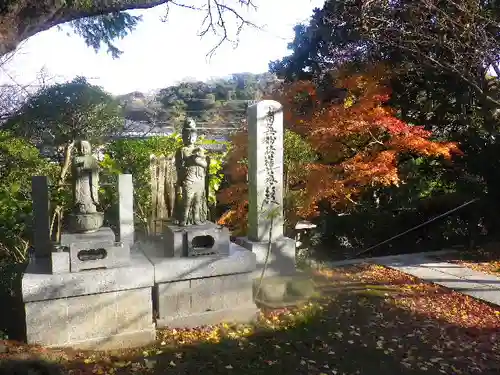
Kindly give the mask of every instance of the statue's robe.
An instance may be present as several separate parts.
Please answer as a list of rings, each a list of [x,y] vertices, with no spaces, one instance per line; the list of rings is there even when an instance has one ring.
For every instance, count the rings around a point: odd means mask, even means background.
[[[208,215],[208,211],[206,191],[208,163],[206,168],[195,163],[196,154],[194,156],[195,147],[183,147],[176,152],[175,160],[177,175],[177,193],[179,197],[176,202],[176,217],[178,222],[183,222],[184,218],[185,210],[188,210],[186,224],[189,225],[195,224],[197,218],[199,222],[206,222]],[[204,158],[208,162],[207,156],[198,156]]]
[[[97,212],[99,181],[98,168],[99,168],[97,159],[93,155],[76,156],[73,161],[73,186],[75,209],[78,213],[93,213]]]

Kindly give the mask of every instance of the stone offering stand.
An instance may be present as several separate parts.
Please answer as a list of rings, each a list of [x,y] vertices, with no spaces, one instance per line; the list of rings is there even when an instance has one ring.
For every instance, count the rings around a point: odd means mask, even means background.
[[[33,177],[33,208],[35,257],[29,264],[22,281],[22,292],[26,315],[26,341],[30,344],[40,344],[46,346],[104,349],[140,346],[155,341],[156,327],[189,327],[226,322],[247,322],[256,318],[258,311],[256,303],[255,284],[260,277],[267,253],[270,227],[272,221],[271,250],[265,276],[290,276],[295,274],[295,240],[283,236],[283,118],[281,105],[273,101],[262,101],[251,106],[248,112],[249,138],[249,236],[230,243],[228,230],[210,222],[184,227],[168,225],[161,242],[148,238],[138,241],[134,240],[132,175],[120,175],[118,182],[119,209],[118,234],[105,227],[94,233],[63,234],[59,244],[54,245],[50,239],[48,179],[40,176]],[[273,287],[285,292],[287,284],[279,285],[273,282]]]

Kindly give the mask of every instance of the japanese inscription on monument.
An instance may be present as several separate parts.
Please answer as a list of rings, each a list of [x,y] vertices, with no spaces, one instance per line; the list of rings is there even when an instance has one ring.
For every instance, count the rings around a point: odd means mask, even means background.
[[[248,107],[248,132],[249,138],[248,161],[249,194],[248,235],[249,241],[267,241],[269,237],[270,225],[272,220],[272,239],[283,236],[283,116],[281,104],[275,101],[265,100]]]
[[[274,170],[276,147],[275,148],[277,130],[273,128],[274,122],[274,115],[276,108],[270,107],[266,117],[265,142],[264,161],[266,177],[265,180],[265,191],[264,204],[269,204],[271,203],[278,204],[276,197],[276,185],[278,182],[276,179]]]

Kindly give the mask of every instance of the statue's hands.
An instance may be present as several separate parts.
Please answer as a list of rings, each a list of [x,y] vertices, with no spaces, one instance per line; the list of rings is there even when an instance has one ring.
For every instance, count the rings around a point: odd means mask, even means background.
[[[207,162],[206,157],[196,157],[195,160],[196,164],[204,168],[208,167],[207,166]]]
[[[197,156],[197,157],[201,157],[205,156],[205,149],[201,147],[198,147],[193,150],[193,154]]]

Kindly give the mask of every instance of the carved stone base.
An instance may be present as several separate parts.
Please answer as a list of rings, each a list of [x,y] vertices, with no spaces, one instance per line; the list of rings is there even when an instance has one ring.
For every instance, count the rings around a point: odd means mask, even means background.
[[[95,232],[100,228],[101,228],[104,222],[104,214],[100,212],[94,212],[96,213],[80,214],[69,214],[69,224],[71,232],[80,233],[91,233]]]
[[[130,264],[130,246],[127,244],[115,242],[115,236],[112,230],[108,226],[91,233],[63,233],[61,237],[61,246],[69,248],[70,272],[78,272],[84,270],[103,268],[113,268],[127,266]]]
[[[207,222],[202,225],[192,225],[186,226],[170,225],[166,228],[164,233],[165,237],[165,256],[170,257],[187,257],[207,255],[228,255],[230,244],[230,234],[228,229],[211,222]]]

